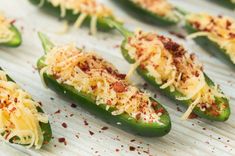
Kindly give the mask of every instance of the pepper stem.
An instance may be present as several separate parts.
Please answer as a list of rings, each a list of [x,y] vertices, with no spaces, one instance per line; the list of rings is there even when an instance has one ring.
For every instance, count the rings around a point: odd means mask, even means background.
[[[104,19],[106,23],[108,23],[110,27],[114,27],[115,28],[126,38],[133,35],[133,33],[125,28],[122,24],[122,23],[112,20],[114,19],[108,18],[106,18]]]
[[[49,39],[46,35],[40,32],[38,32],[38,35],[41,42],[44,50],[46,54],[47,53],[54,47],[54,45]]]

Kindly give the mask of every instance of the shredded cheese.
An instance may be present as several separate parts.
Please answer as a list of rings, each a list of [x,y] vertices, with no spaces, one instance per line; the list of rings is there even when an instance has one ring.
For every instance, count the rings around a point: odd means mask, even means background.
[[[91,18],[91,32],[93,35],[96,31],[96,23],[98,18],[108,17],[112,16],[112,11],[104,5],[100,3],[99,3],[95,0],[46,0],[49,2],[54,6],[56,7],[60,7],[61,13],[60,17],[65,17],[66,15],[66,10],[72,10],[74,14],[79,14],[77,20],[74,25],[74,26],[79,27],[87,17],[88,16],[92,17]]]
[[[174,6],[166,0],[131,0],[135,3],[140,6],[144,9],[146,9],[155,14],[160,15],[158,16],[163,16],[170,19],[175,20],[173,21],[178,21],[180,19],[181,15],[179,16],[178,12],[176,11],[175,10]]]
[[[7,19],[0,13],[0,43],[4,43],[10,41],[14,35],[14,34],[10,29],[11,25],[11,21]]]
[[[221,48],[225,50],[225,51],[230,57],[232,62],[235,63],[235,20],[231,18],[227,17],[219,16],[212,16],[208,14],[204,13],[199,13],[197,14],[191,14],[186,17],[186,20],[198,31],[195,33],[193,33],[188,36],[188,38],[195,38],[201,36],[205,36],[212,41],[218,44]]]
[[[67,45],[54,47],[50,52],[46,54],[46,58],[45,61],[46,67],[42,69],[44,71],[41,73],[46,73],[53,76],[58,82],[62,84],[66,84],[73,87],[80,92],[91,94],[94,98],[97,105],[104,104],[106,105],[106,110],[109,110],[109,108],[115,108],[111,115],[119,115],[123,113],[129,114],[132,118],[146,122],[156,122],[163,125],[160,121],[160,116],[164,112],[156,113],[157,109],[152,106],[153,102],[150,98],[149,94],[145,93],[141,91],[135,87],[130,85],[125,79],[125,75],[118,73],[117,69],[112,65],[101,58],[94,53],[86,53],[81,50],[76,48],[73,44]]]
[[[136,31],[134,36],[128,38],[125,48],[128,52],[129,56],[137,62],[139,62],[138,67],[143,70],[147,70],[149,76],[154,77],[157,84],[161,85],[159,89],[165,89],[169,87],[171,92],[177,90],[184,95],[181,97],[177,97],[178,100],[187,100],[191,99],[192,102],[183,117],[185,119],[189,116],[195,106],[202,108],[201,110],[206,111],[210,111],[212,106],[215,102],[215,97],[225,97],[217,87],[216,84],[214,87],[207,84],[205,78],[202,68],[202,65],[198,62],[193,54],[188,54],[184,48],[180,45],[174,42],[170,39],[153,33],[146,33],[139,30]],[[133,73],[133,69],[131,68],[131,73]],[[146,55],[145,59],[141,58]],[[127,76],[130,77],[130,75]]]
[[[27,145],[28,148],[33,146],[37,149],[41,148],[44,139],[43,137],[43,133],[40,127],[39,122],[48,123],[48,117],[45,115],[37,111],[37,107],[40,107],[39,103],[33,101],[30,95],[19,87],[16,83],[7,80],[6,72],[0,70],[0,134],[0,138],[5,141],[12,141],[13,143]]]

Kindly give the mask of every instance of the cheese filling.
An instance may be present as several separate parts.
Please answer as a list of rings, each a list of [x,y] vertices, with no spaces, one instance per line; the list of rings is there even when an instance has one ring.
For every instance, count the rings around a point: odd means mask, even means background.
[[[133,2],[142,7],[142,8],[147,10],[151,12],[160,16],[166,17],[167,18],[175,20],[173,21],[178,21],[179,19],[177,11],[175,11],[175,9],[173,5],[166,0],[132,0]]]
[[[11,24],[11,22],[2,15],[1,14],[0,12],[0,43],[4,43],[10,41],[14,35],[14,33],[10,30]]]
[[[197,62],[194,54],[188,54],[182,46],[174,42],[170,39],[156,34],[150,33],[145,33],[140,30],[136,32],[134,36],[128,38],[127,42],[124,48],[128,50],[128,53],[131,58],[135,60],[139,60],[132,66],[138,67],[143,70],[147,71],[150,77],[154,77],[157,84],[161,85],[161,89],[169,88],[171,92],[178,91],[183,94],[182,97],[177,97],[178,100],[186,100],[191,99],[193,103],[189,108],[183,118],[185,119],[189,116],[193,109],[192,107],[199,107],[203,111],[209,111],[216,116],[219,115],[219,108],[214,106],[216,97],[224,97],[224,96],[217,87],[217,84],[213,87],[208,85],[205,80],[205,78],[201,64]],[[138,66],[135,64],[138,63]]]
[[[19,144],[27,145],[29,147],[35,146],[36,149],[38,149],[42,146],[44,138],[43,137],[43,133],[40,127],[39,122],[48,123],[48,117],[43,114],[38,112],[36,107],[40,107],[38,103],[32,100],[31,96],[26,92],[19,87],[16,83],[7,80],[6,73],[0,69],[0,134],[0,138],[3,140],[14,143]]]
[[[186,17],[187,21],[199,32],[194,33],[189,36],[189,38],[195,38],[199,36],[205,36],[209,38],[212,41],[218,44],[221,48],[225,50],[226,54],[229,55],[233,63],[235,63],[235,20],[231,18],[227,17],[219,16],[212,16],[205,13],[202,13],[198,14],[191,14]]]
[[[94,34],[95,34],[96,30],[96,25],[97,21],[96,20],[97,18],[110,17],[112,16],[112,10],[100,3],[99,3],[95,0],[46,0],[49,2],[55,7],[60,7],[61,13],[61,17],[65,17],[66,15],[66,10],[72,10],[74,14],[79,14],[79,15],[76,22],[75,22],[74,26],[79,27],[83,23],[87,16],[90,16],[93,23],[91,23],[91,33]],[[43,6],[45,0],[41,0],[40,4],[38,5]]]
[[[83,93],[92,95],[97,105],[104,104],[106,105],[106,109],[109,110],[109,108],[116,108],[112,111],[112,115],[118,115],[126,113],[131,117],[137,120],[148,123],[155,122],[161,124],[160,120],[160,116],[164,113],[164,109],[157,109],[153,107],[159,104],[151,100],[149,94],[141,91],[135,87],[128,84],[125,80],[125,74],[120,74],[114,66],[104,60],[100,57],[93,53],[86,53],[79,49],[77,49],[74,45],[70,44],[69,45],[54,47],[50,52],[46,54],[46,57],[45,61],[46,67],[42,69],[43,73],[48,73],[46,74],[51,75],[61,84],[65,84],[74,87],[78,91]]]

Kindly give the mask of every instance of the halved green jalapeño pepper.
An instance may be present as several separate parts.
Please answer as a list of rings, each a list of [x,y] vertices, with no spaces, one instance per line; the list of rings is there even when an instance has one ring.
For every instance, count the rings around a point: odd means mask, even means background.
[[[60,6],[56,7],[52,5],[52,3],[48,0],[29,0],[32,4],[39,5],[40,5],[42,1],[44,2],[42,6],[40,6],[41,9],[46,12],[54,16],[58,17],[67,21],[71,23],[75,23],[78,18],[81,14],[80,12],[75,12],[72,10],[66,10],[66,13],[64,17],[61,17],[61,10]],[[105,31],[109,31],[113,29],[113,27],[111,27],[102,19],[105,17],[98,17],[97,20],[97,25],[98,30]],[[89,15],[85,18],[84,22],[87,26],[91,21],[92,17]],[[118,22],[115,18],[114,16],[112,16],[108,17],[117,22]]]
[[[9,28],[10,30],[13,34],[12,38],[8,41],[4,42],[0,42],[0,46],[13,47],[17,47],[21,45],[22,41],[21,35],[18,29],[12,24],[11,24]]]
[[[50,88],[64,96],[74,101],[82,107],[86,109],[103,120],[121,129],[138,135],[145,136],[155,136],[157,137],[165,135],[170,131],[171,127],[171,123],[169,115],[162,105],[158,102],[157,106],[154,106],[154,109],[163,109],[164,113],[160,117],[160,122],[164,124],[160,124],[155,122],[150,123],[135,119],[126,113],[123,113],[119,115],[112,115],[112,111],[117,110],[113,107],[106,111],[107,104],[103,104],[97,105],[96,102],[95,97],[91,94],[79,91],[72,86],[64,84],[59,83],[53,76],[48,74],[44,72],[43,77],[45,84]],[[49,53],[54,46],[54,44],[44,35],[39,32],[39,36],[43,45],[45,53]],[[44,63],[45,55],[38,60],[37,66],[39,71],[47,65]],[[155,99],[151,98],[152,101],[156,101]]]
[[[161,89],[161,84],[156,83],[155,79],[156,78],[150,75],[148,70],[137,67],[137,73],[147,82],[160,91],[166,96],[177,102],[175,103],[181,104],[187,107],[193,102],[191,99],[187,100],[180,100],[176,97],[183,97],[184,95],[180,92],[176,90],[172,92],[170,91],[170,87],[164,88],[166,89]],[[229,103],[228,99],[223,97],[219,98],[218,99],[217,96],[215,101],[221,111],[220,110],[219,115],[216,116],[211,113],[206,111],[201,111],[200,107],[195,107],[193,110],[194,113],[203,118],[204,118],[215,121],[225,121],[229,118],[230,114],[230,110]],[[126,29],[121,25],[112,21],[109,21],[110,25],[112,25],[116,27],[119,32],[123,35],[125,39],[123,41],[121,45],[121,49],[123,57],[131,64],[135,63],[135,60],[130,57],[129,52],[126,48],[125,48],[129,37],[134,36],[134,33],[129,31]],[[215,86],[214,82],[204,73],[205,79],[208,86]],[[223,107],[226,106],[226,108]]]
[[[136,4],[138,3],[133,1],[135,0],[113,0],[115,1],[118,3],[119,3],[127,10],[132,12],[130,13],[134,13],[137,17],[149,22],[153,23],[160,26],[170,26],[178,24],[181,20],[181,16],[182,16],[185,14],[184,11],[176,7],[173,8],[172,13],[173,17],[171,17],[163,16],[154,12],[143,7],[139,4]]]
[[[48,122],[48,123],[39,122],[40,127],[43,134],[43,144],[48,144],[50,141],[52,137],[52,132],[51,127],[49,121]],[[39,106],[36,107],[36,108],[39,113],[44,113],[41,107]],[[13,140],[17,140],[20,138],[16,136],[14,137],[9,140],[11,142],[9,143],[14,143]],[[15,82],[9,75],[5,75],[7,76],[7,80],[15,83]],[[0,66],[0,71],[5,71],[1,68]],[[23,146],[27,146],[27,144],[22,144]],[[4,132],[1,134],[0,135],[4,135],[5,134]]]
[[[194,37],[194,41],[200,46],[207,51],[214,55],[222,61],[227,64],[234,69],[235,69],[235,64],[232,60],[230,56],[227,54],[226,50],[221,48],[217,43],[211,40],[206,36],[199,36],[195,38]],[[189,22],[186,22],[185,27],[186,31],[190,34],[198,32],[200,32],[192,26]]]
[[[233,9],[234,11],[235,7],[235,3],[233,2],[231,1],[233,0],[212,0],[210,1],[214,1],[214,2],[219,4],[220,5],[230,9]]]

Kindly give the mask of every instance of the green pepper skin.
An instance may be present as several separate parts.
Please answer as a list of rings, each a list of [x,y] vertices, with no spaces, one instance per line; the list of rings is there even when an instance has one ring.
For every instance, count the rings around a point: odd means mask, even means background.
[[[185,107],[189,106],[192,102],[192,100],[177,100],[177,97],[181,97],[183,95],[178,91],[171,92],[169,87],[168,87],[164,89],[160,89],[160,85],[156,83],[155,78],[149,75],[148,76],[148,71],[144,70],[140,68],[137,68],[137,71],[140,76],[147,82],[160,91],[166,96],[170,98],[176,102],[176,103],[184,105]],[[219,116],[214,116],[208,112],[204,112],[202,111],[197,107],[193,108],[195,109],[192,111],[200,117],[214,121],[226,121],[229,117],[230,115],[230,111],[228,99],[224,98],[217,98],[216,101],[217,105],[218,103],[219,108],[222,108],[224,104],[226,105],[226,109],[225,109],[222,111],[221,111]],[[122,53],[124,57],[129,63],[133,64],[135,61],[129,56],[128,52],[125,48],[125,46],[127,42],[127,40],[125,40],[122,42],[121,49]],[[214,86],[214,82],[205,74],[206,81],[209,86]]]
[[[234,10],[235,8],[235,3],[232,3],[231,0],[210,0],[218,4],[227,8],[232,9]]]
[[[92,95],[81,92],[78,92],[74,87],[67,85],[58,83],[54,77],[45,73],[44,72],[43,77],[44,81],[47,86],[56,92],[62,95],[78,104],[93,114],[99,117],[103,120],[121,129],[131,133],[143,136],[150,137],[158,137],[166,135],[170,130],[171,128],[171,121],[168,113],[162,105],[154,99],[150,99],[157,102],[159,104],[154,108],[158,109],[163,108],[164,110],[164,114],[162,115],[160,121],[165,125],[161,125],[157,123],[145,123],[141,121],[135,119],[129,116],[128,114],[124,113],[120,115],[115,116],[110,113],[116,108],[111,108],[108,110],[106,110],[106,106],[105,104],[97,105],[96,106],[95,99]],[[50,48],[48,47],[53,47],[53,44],[41,34],[39,34],[45,51],[47,52]],[[39,71],[44,67],[45,67],[44,61],[45,57],[43,55],[38,61],[37,66]]]
[[[181,21],[179,20],[175,21],[165,17],[160,16],[152,12],[142,8],[142,7],[136,4],[130,0],[113,0],[116,1],[118,4],[119,2],[122,6],[136,14],[136,16],[140,17],[142,19],[150,22],[162,27],[168,26],[172,26],[177,24]],[[177,8],[176,11],[178,10]]]
[[[44,139],[43,142],[44,144],[48,144],[50,141],[52,137],[52,132],[51,127],[49,122],[47,123],[45,123],[39,122],[40,127],[43,134]],[[39,107],[36,107],[37,111],[41,113],[45,113],[44,112],[41,107],[37,106]],[[9,81],[16,82],[8,75],[6,75],[8,80]],[[14,142],[11,142],[15,139],[14,138],[9,141],[12,143]],[[0,66],[0,70],[4,70],[1,68]],[[15,137],[16,140],[18,137]]]
[[[211,41],[208,37],[204,36],[200,36],[194,39],[196,43],[204,49],[217,57],[222,61],[227,64],[234,69],[235,69],[235,65],[232,61],[230,57],[226,52],[225,49],[221,49],[219,45],[213,41]],[[197,32],[198,32],[195,28],[191,27],[193,26],[187,22],[185,26],[186,31],[190,34]]]
[[[11,23],[10,29],[14,34],[13,38],[9,41],[8,42],[0,43],[0,46],[12,47],[16,47],[20,46],[22,42],[22,38],[20,33],[18,29],[12,24]]]
[[[43,6],[40,8],[44,11],[52,15],[60,18],[61,20],[60,13],[61,13],[60,8],[61,7],[55,7],[47,0],[45,0],[45,2]],[[113,29],[113,27],[109,27],[111,26],[105,22],[104,18],[98,18],[97,21],[97,28],[102,31],[109,31]],[[80,13],[74,14],[72,10],[66,10],[66,16],[62,18],[63,20],[64,19],[71,23],[74,23],[77,19]],[[29,0],[32,4],[37,5],[40,3],[40,0]],[[90,22],[91,18],[89,15],[85,20],[84,24],[85,23],[87,26]],[[111,19],[115,21],[114,17],[108,17]],[[118,22],[117,20],[116,22]]]

